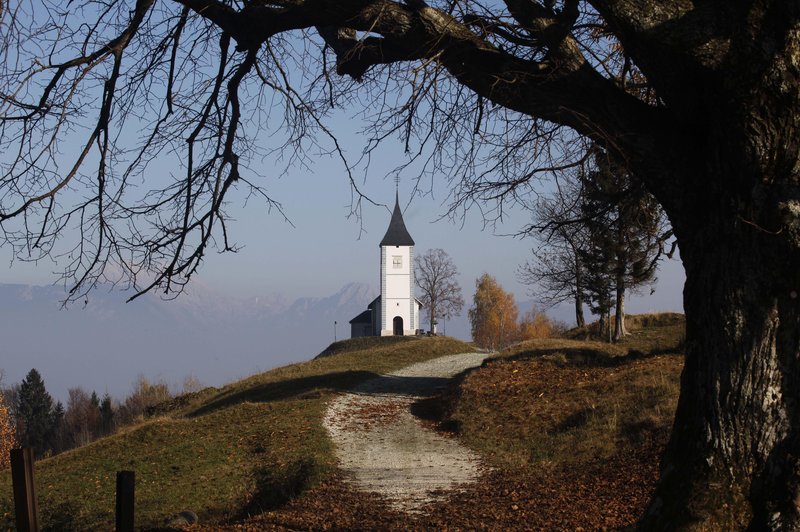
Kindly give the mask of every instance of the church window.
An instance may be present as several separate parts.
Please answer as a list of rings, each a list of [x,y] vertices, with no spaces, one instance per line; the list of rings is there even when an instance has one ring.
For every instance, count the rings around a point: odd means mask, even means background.
[[[396,255],[394,256],[393,257],[393,268],[396,269],[402,268],[402,256]]]

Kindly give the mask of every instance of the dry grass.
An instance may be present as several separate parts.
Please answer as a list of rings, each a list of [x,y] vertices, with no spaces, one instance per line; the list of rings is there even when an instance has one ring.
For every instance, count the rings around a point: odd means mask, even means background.
[[[611,344],[591,340],[583,341],[569,338],[541,339],[522,342],[498,354],[483,367],[466,375],[458,388],[452,391],[446,408],[451,426],[455,425],[466,443],[491,458],[495,465],[504,468],[528,468],[546,465],[576,465],[606,459],[642,442],[666,442],[677,402],[682,359],[683,321],[674,315],[660,316],[635,316],[630,319],[632,333],[623,343]],[[576,338],[576,330],[569,334]]]
[[[334,393],[373,376],[427,359],[471,350],[469,345],[447,338],[415,338],[400,342],[377,342],[366,347],[357,343],[331,356],[272,370],[218,389],[208,389],[159,407],[160,416],[85,447],[36,463],[40,516],[45,529],[66,530],[109,530],[113,528],[115,476],[117,470],[134,470],[137,476],[136,493],[137,527],[159,527],[169,515],[186,509],[196,512],[204,523],[222,523],[277,507],[332,474],[334,461],[331,445],[321,423],[326,401]],[[13,529],[10,475],[4,471],[0,475],[0,530]]]
[[[652,313],[637,315],[627,315],[625,320],[629,335],[616,344],[608,344],[604,342],[598,333],[598,326],[596,322],[581,328],[575,328],[566,332],[565,338],[581,340],[594,340],[610,345],[616,346],[619,350],[628,351],[638,351],[642,353],[653,354],[683,351],[683,345],[685,341],[685,319],[683,314],[673,313]]]
[[[356,491],[339,482],[325,482],[277,510],[244,522],[249,529],[474,530],[616,530],[634,526],[647,504],[658,475],[658,460],[669,432],[678,392],[678,378],[681,368],[682,325],[674,319],[653,317],[632,326],[634,334],[619,346],[573,339],[548,339],[523,342],[489,360],[486,365],[462,376],[441,400],[422,400],[414,406],[415,413],[446,428],[490,461],[494,468],[475,483],[430,506],[424,514],[410,516],[392,511],[375,495]],[[664,350],[676,354],[653,354]]]
[[[321,424],[326,401],[337,392],[372,376],[438,356],[473,350],[469,345],[448,338],[366,339],[338,343],[323,357],[263,373],[219,389],[208,389],[159,407],[160,416],[81,449],[37,463],[37,484],[41,513],[46,528],[66,530],[111,529],[113,522],[114,473],[122,469],[135,469],[137,476],[137,527],[159,527],[170,514],[187,509],[199,513],[202,522],[210,525],[236,522],[250,515],[261,515],[251,524],[267,528],[287,526],[306,528],[314,523],[375,523],[377,528],[510,528],[529,525],[534,528],[615,527],[633,523],[646,502],[656,476],[657,458],[668,436],[678,392],[678,378],[682,364],[683,325],[676,316],[630,317],[631,335],[618,345],[579,340],[587,331],[570,331],[571,338],[533,340],[520,343],[490,359],[485,366],[461,376],[444,399],[445,424],[456,429],[459,438],[487,458],[497,468],[482,483],[449,501],[418,522],[388,512],[363,494],[347,492],[333,476],[334,462],[331,444]],[[0,529],[11,529],[10,475],[0,472]]]

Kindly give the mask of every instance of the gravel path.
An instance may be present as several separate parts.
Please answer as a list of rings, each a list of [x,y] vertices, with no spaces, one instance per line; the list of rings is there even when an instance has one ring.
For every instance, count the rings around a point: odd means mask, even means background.
[[[341,469],[358,489],[377,493],[388,499],[394,508],[414,513],[432,499],[476,479],[481,465],[477,455],[451,438],[441,435],[422,424],[410,411],[410,406],[419,399],[435,395],[451,377],[469,368],[480,365],[487,355],[482,353],[468,353],[442,357],[409,366],[391,374],[372,379],[339,396],[329,404],[323,423],[334,442]]]

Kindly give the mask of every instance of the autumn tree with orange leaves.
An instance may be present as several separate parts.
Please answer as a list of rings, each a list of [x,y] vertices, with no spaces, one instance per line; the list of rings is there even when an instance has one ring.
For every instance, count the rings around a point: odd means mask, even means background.
[[[16,437],[9,410],[5,403],[4,396],[0,392],[0,470],[4,469],[9,466],[10,460],[10,450],[16,447]]]
[[[473,306],[469,311],[473,341],[479,346],[493,350],[500,349],[516,341],[518,330],[517,322],[518,310],[512,294],[504,291],[495,278],[486,272],[476,280],[476,290],[473,300]]]
[[[525,313],[520,321],[518,331],[518,338],[520,341],[552,337],[557,333],[558,329],[557,325],[544,313],[534,308]]]

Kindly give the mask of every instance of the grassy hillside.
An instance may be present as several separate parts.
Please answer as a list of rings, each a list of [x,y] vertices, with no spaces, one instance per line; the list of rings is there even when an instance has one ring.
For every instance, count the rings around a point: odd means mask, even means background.
[[[137,525],[157,528],[169,515],[182,510],[196,511],[208,529],[384,529],[617,529],[632,525],[645,507],[658,475],[658,460],[668,437],[677,398],[684,337],[683,316],[662,314],[629,317],[630,336],[613,346],[594,339],[592,327],[570,331],[565,338],[526,341],[493,356],[483,366],[458,377],[441,397],[419,401],[414,412],[479,452],[492,467],[478,482],[418,515],[398,514],[375,495],[358,492],[336,475],[331,445],[320,423],[330,395],[369,377],[433,357],[472,350],[467,344],[444,338],[358,339],[335,343],[314,360],[266,372],[217,390],[211,389],[160,406],[157,417],[90,446],[37,463],[37,484],[44,525],[57,529],[111,529],[113,519],[115,470],[132,469],[137,473]],[[10,527],[11,500],[9,474],[0,474],[0,530]]]
[[[448,422],[456,427],[464,440],[490,457],[495,465],[506,468],[581,463],[590,460],[609,458],[630,443],[637,444],[644,439],[659,439],[668,434],[679,390],[679,376],[683,361],[680,355],[683,338],[682,323],[671,323],[647,327],[634,326],[632,334],[622,342],[611,344],[593,340],[552,339],[534,340],[519,344],[492,357],[482,368],[469,374],[447,399]]]
[[[570,331],[565,339],[534,340],[522,343],[494,356],[481,368],[468,374],[443,400],[443,422],[468,445],[482,453],[497,468],[480,491],[472,494],[478,504],[486,498],[480,494],[491,490],[515,494],[509,503],[533,528],[616,528],[633,524],[646,505],[657,477],[659,457],[668,439],[678,398],[685,325],[682,314],[632,316],[628,321],[631,334],[616,345],[592,340],[592,329]]]
[[[136,471],[136,514],[138,527],[159,527],[169,515],[188,509],[197,513],[204,524],[238,520],[277,506],[332,474],[334,460],[330,443],[321,424],[326,400],[334,393],[372,376],[427,359],[472,350],[469,345],[448,338],[410,338],[404,341],[339,341],[333,355],[265,372],[216,390],[212,389],[177,400],[158,409],[157,417],[86,446],[35,464],[40,517],[45,528],[60,530],[113,529],[115,474],[119,469]],[[10,473],[0,472],[0,530],[11,529],[13,512]]]
[[[678,382],[683,360],[684,325],[682,316],[662,314],[630,317],[631,335],[617,345],[594,341],[592,328],[570,331],[568,338],[528,341],[512,347],[456,380],[442,397],[417,402],[415,412],[481,453],[492,466],[477,483],[443,501],[431,504],[425,514],[412,515],[398,513],[373,494],[357,492],[334,476],[278,509],[246,520],[244,524],[252,529],[453,530],[614,530],[631,526],[645,508],[658,475],[658,461],[669,434],[678,392]]]

